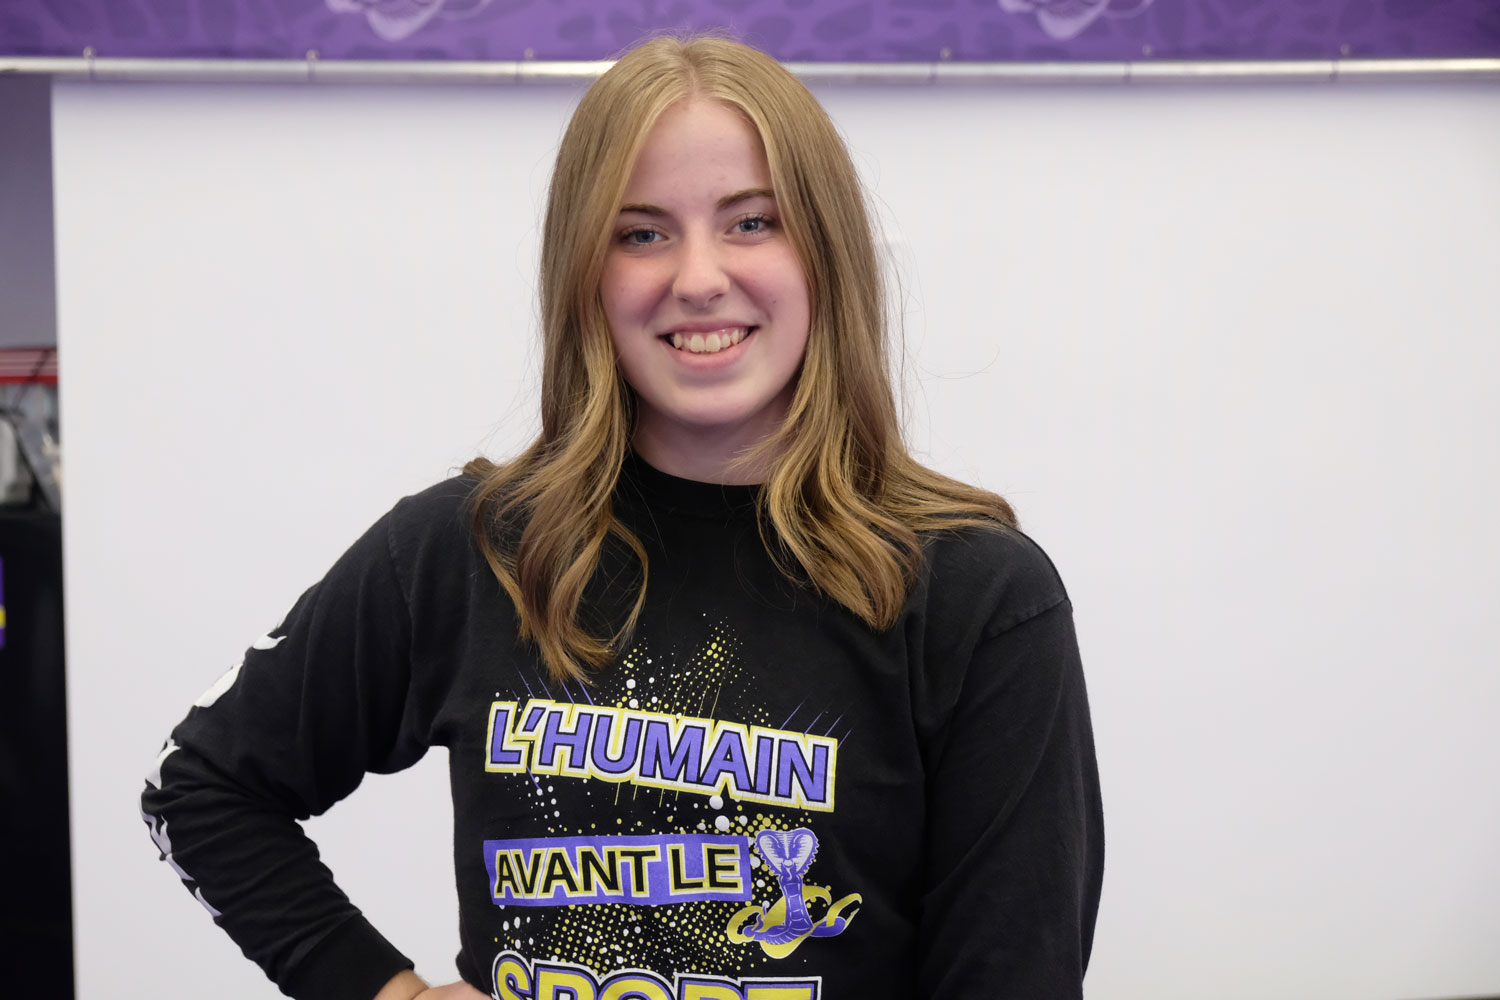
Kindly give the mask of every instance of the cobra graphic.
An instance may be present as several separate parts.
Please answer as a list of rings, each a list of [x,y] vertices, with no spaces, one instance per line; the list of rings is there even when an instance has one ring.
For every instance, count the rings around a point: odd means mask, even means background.
[[[783,897],[768,909],[753,905],[745,907],[731,918],[727,931],[730,940],[736,943],[758,942],[770,958],[785,958],[809,937],[830,937],[842,933],[856,914],[862,896],[853,893],[832,904],[832,893],[823,887],[804,884],[803,876],[815,857],[818,842],[815,834],[805,827],[789,831],[763,830],[754,838],[756,851],[775,875]],[[826,911],[815,921],[809,909],[809,902],[827,906]]]

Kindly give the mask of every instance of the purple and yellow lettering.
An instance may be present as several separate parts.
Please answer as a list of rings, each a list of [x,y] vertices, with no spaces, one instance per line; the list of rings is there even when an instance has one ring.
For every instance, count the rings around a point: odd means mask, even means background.
[[[622,847],[615,851],[621,860],[621,868],[630,872],[630,890],[637,895],[644,895],[647,891],[648,883],[646,863],[651,860],[659,860],[661,856],[660,846],[652,845],[643,847]]]
[[[745,1000],[817,1000],[819,980],[783,981],[770,980],[748,983],[745,992]]]
[[[743,871],[740,866],[739,852],[731,846],[705,844],[703,849],[706,887],[716,892],[739,893],[745,889]]]
[[[707,733],[707,725],[699,722],[685,722],[674,740],[670,723],[665,719],[652,719],[646,721],[644,732],[640,770],[641,778],[657,778],[669,785],[699,785],[703,747]]]
[[[773,792],[772,785],[772,770],[774,765],[776,741],[774,736],[763,733],[756,733],[754,740],[755,752],[755,766],[754,791],[760,796],[771,796]]]
[[[530,971],[524,959],[511,952],[502,952],[496,956],[492,971],[495,995],[501,1000],[532,1000],[531,986],[532,980]]]
[[[775,794],[778,799],[788,799],[815,809],[829,809],[831,740],[820,737],[806,737],[811,753],[811,759],[804,753],[801,741],[782,741],[778,758]],[[799,787],[793,788],[794,781]]]
[[[745,744],[745,733],[738,727],[721,724],[702,775],[702,784],[717,788],[721,782],[729,782],[734,790],[744,792],[753,791]]]
[[[621,885],[620,870],[608,861],[601,849],[588,845],[579,846],[579,855],[582,893],[586,894],[603,892],[608,893],[619,893]]]
[[[578,836],[484,842],[484,856],[491,883],[493,903],[503,906],[554,906],[590,903],[626,903],[656,906],[693,900],[749,901],[751,895],[749,842],[742,834],[702,834]]]
[[[543,851],[532,850],[523,864],[521,851],[517,850],[511,852],[514,863],[518,870],[521,890],[528,896],[535,896]]]
[[[638,758],[643,720],[637,717],[626,718],[621,726],[619,717],[613,713],[600,713],[595,724],[590,759],[594,772],[602,777],[625,776],[635,770]]]
[[[494,702],[491,707],[489,733],[487,744],[486,771],[497,772],[524,772],[526,768],[526,744],[514,741],[512,727],[517,706],[514,702]]]
[[[538,893],[540,897],[552,897],[558,886],[562,886],[568,894],[577,894],[579,890],[578,880],[564,851],[554,848],[547,851],[548,858],[541,886]]]
[[[583,968],[536,962],[535,1000],[598,1000],[598,985],[591,974]]]
[[[705,795],[722,794],[736,799],[829,812],[834,810],[838,741],[831,737],[743,725],[737,722],[678,716],[636,709],[555,702],[549,699],[531,699],[521,708],[514,702],[492,702],[486,748],[486,770],[585,777]]]
[[[507,891],[512,895],[518,895],[521,891],[521,886],[511,859],[510,851],[499,850],[494,853],[494,870],[495,874],[493,894],[496,899],[501,898]]]
[[[637,970],[633,970],[611,976],[601,986],[599,1000],[675,1000],[669,986],[662,980],[653,974]]]
[[[704,889],[706,881],[705,877],[690,878],[687,874],[685,860],[686,845],[679,843],[669,844],[668,851],[671,873],[671,884],[674,891],[684,891],[691,892]],[[706,866],[700,861],[700,870]]]
[[[739,980],[698,974],[678,974],[673,985],[656,973],[638,968],[619,969],[612,973],[595,971],[581,965],[556,961],[531,963],[513,951],[506,950],[497,955],[493,966],[494,996],[499,1000],[821,1000],[821,979],[761,978]]]
[[[589,733],[594,716],[586,707],[555,706],[548,710],[543,730],[538,743],[533,771],[540,773],[560,773],[568,771],[587,772]],[[565,766],[556,760],[559,748],[567,751],[568,762]],[[568,716],[572,716],[573,727],[564,726]]]
[[[681,977],[678,982],[680,1000],[745,1000],[744,994],[733,984],[725,981],[694,977]]]

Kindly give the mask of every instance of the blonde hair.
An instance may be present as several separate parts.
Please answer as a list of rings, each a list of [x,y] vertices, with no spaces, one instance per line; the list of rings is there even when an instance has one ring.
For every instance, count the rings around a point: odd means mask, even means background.
[[[882,281],[864,195],[845,144],[820,104],[798,79],[769,56],[720,36],[656,37],[630,50],[587,91],[572,117],[557,155],[543,227],[540,276],[543,361],[541,434],[520,456],[499,466],[477,457],[464,470],[479,480],[471,497],[472,529],[489,565],[516,607],[522,638],[535,642],[550,672],[560,680],[586,678],[586,667],[606,664],[633,628],[644,600],[647,565],[643,545],[615,515],[610,501],[633,433],[634,395],[618,370],[599,292],[609,241],[632,168],[653,124],[668,107],[691,96],[717,100],[743,114],[762,139],[782,224],[802,263],[813,305],[807,350],[785,421],[751,456],[770,470],[758,495],[762,538],[784,572],[836,600],[876,630],[893,625],[923,561],[919,532],[969,525],[1015,525],[1013,511],[1001,497],[942,476],[914,461],[904,446],[891,385]],[[641,563],[641,579],[628,620],[612,635],[597,635],[581,621],[581,599],[610,534],[624,542]]]

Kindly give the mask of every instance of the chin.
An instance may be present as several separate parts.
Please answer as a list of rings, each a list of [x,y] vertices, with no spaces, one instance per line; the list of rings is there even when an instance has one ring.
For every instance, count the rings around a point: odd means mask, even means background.
[[[669,408],[657,412],[669,422],[687,431],[716,435],[733,435],[736,431],[756,427],[773,428],[779,425],[779,419],[773,418],[773,409],[784,415],[784,407],[775,407],[775,401],[758,401],[743,403],[716,399],[697,406],[689,405]]]
[[[730,433],[752,422],[754,415],[740,411],[731,412],[717,411],[686,413],[674,419],[683,427],[707,433],[723,434]]]

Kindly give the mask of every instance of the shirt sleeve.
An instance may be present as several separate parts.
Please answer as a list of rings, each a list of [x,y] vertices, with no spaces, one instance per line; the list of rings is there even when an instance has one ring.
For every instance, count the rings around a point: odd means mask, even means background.
[[[919,931],[921,996],[946,1000],[1079,999],[1091,948],[1103,869],[1102,806],[1088,705],[1069,601],[1064,600],[982,641],[976,647],[939,743],[928,756],[928,827],[925,888]]]
[[[391,772],[414,764],[426,750],[410,711],[410,620],[390,550],[387,515],[351,547],[322,580],[300,597],[281,625],[253,644],[242,661],[205,692],[173,730],[147,777],[141,813],[162,856],[212,917],[288,996],[326,1000],[370,1000],[393,975],[413,965],[361,916],[336,884],[298,821],[322,812],[355,789],[367,771]]]

